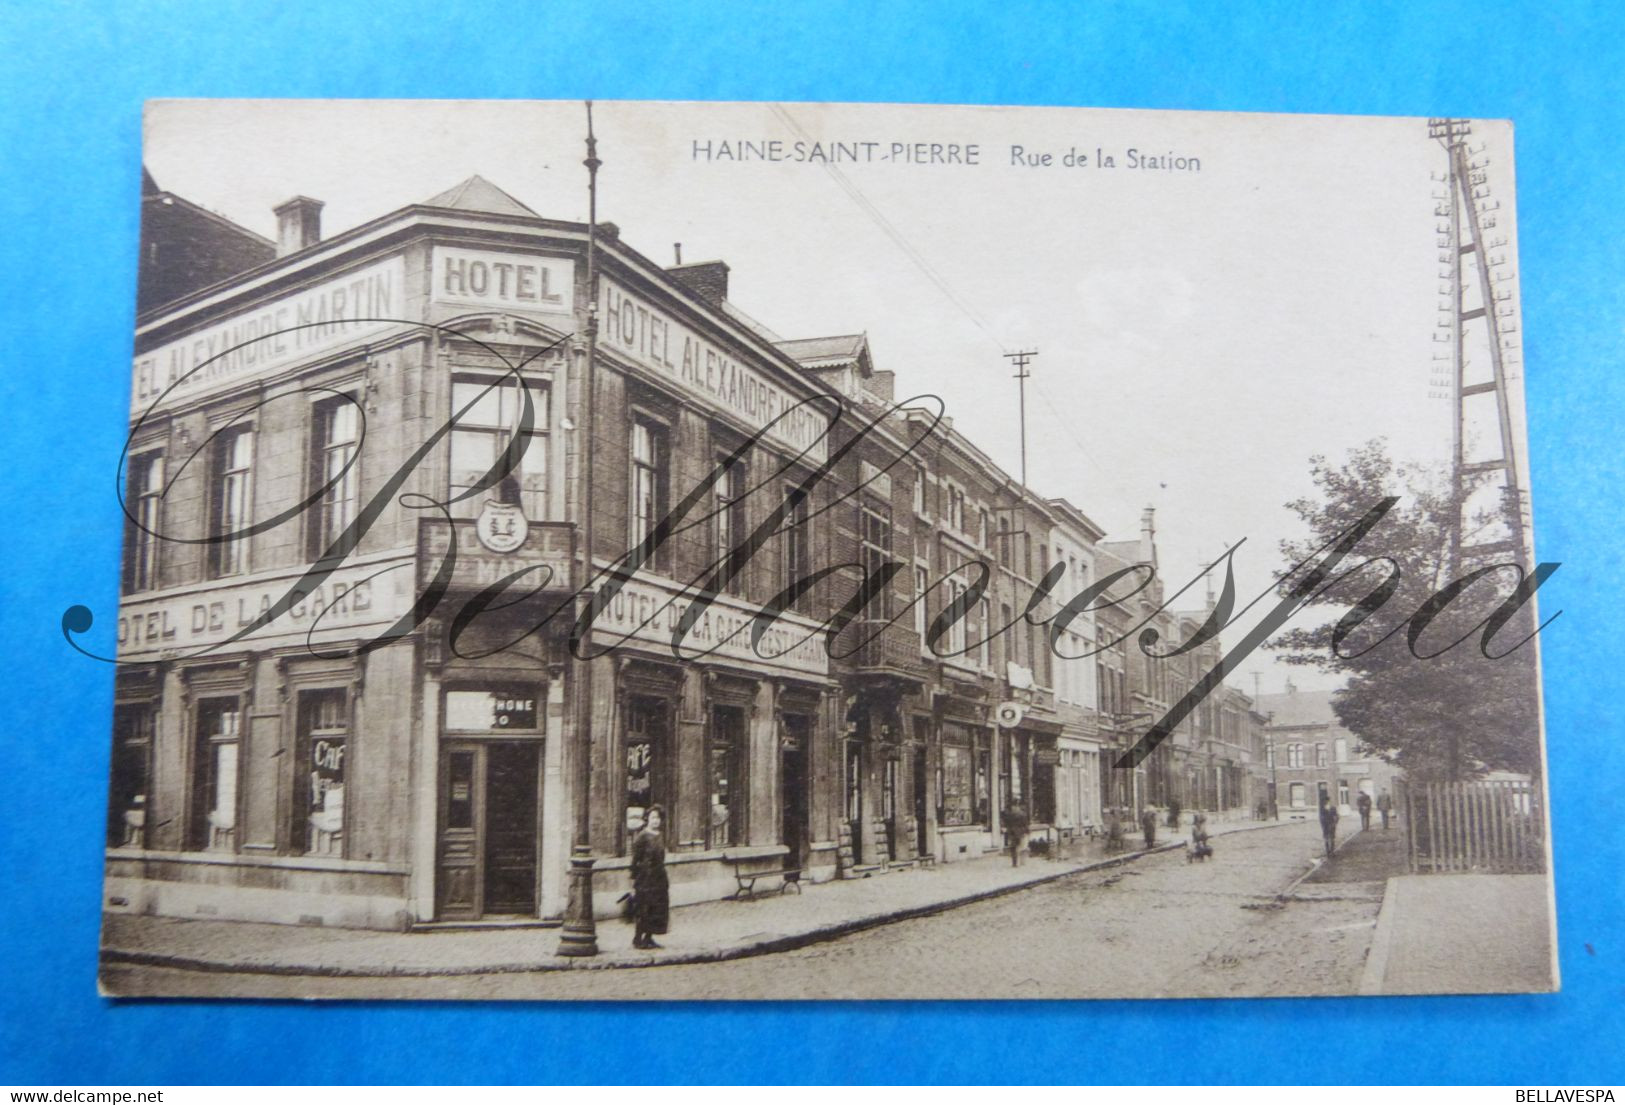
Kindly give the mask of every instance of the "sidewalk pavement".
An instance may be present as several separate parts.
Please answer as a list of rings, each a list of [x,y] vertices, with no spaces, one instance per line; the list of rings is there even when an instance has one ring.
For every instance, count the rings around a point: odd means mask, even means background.
[[[1030,855],[1021,867],[1012,866],[1007,853],[932,867],[897,871],[874,877],[804,885],[803,893],[774,893],[749,901],[712,901],[673,909],[670,933],[660,938],[664,947],[650,951],[630,948],[631,926],[615,920],[598,924],[599,956],[588,958],[556,957],[557,926],[422,930],[402,933],[111,914],[103,914],[103,961],[212,971],[325,976],[428,976],[637,967],[721,961],[785,950],[999,896],[1085,871],[1118,865],[1155,853],[1183,849],[1189,838],[1189,817],[1180,830],[1160,829],[1155,847],[1107,856],[1101,840],[1074,842],[1055,860]],[[1286,821],[1210,820],[1211,835],[1291,824]],[[1137,833],[1129,838],[1132,849],[1140,842]]]
[[[1550,877],[1540,874],[1462,874],[1403,875],[1387,879],[1385,896],[1361,984],[1361,994],[1498,993],[1550,992],[1559,989],[1549,902]]]

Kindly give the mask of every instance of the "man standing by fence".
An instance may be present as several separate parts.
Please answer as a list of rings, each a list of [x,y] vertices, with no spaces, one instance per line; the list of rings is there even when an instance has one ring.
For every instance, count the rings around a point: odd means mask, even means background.
[[[1382,827],[1385,832],[1389,830],[1391,813],[1393,805],[1393,800],[1385,788],[1380,794],[1376,804],[1382,820]]]
[[[1356,804],[1360,819],[1362,831],[1369,830],[1372,807],[1372,800],[1370,795],[1361,790],[1358,796]]]

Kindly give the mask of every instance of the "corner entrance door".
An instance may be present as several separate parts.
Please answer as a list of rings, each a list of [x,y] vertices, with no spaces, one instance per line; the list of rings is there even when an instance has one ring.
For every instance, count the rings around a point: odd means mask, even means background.
[[[440,838],[437,916],[443,920],[465,920],[496,916],[536,916],[537,908],[540,742],[536,741],[449,742],[442,754],[440,796]]]

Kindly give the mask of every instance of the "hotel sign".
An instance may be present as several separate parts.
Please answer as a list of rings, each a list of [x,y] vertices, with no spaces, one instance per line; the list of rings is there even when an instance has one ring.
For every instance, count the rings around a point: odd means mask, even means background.
[[[604,282],[599,342],[699,399],[711,408],[719,408],[757,431],[774,423],[764,436],[818,462],[828,455],[823,437],[828,427],[828,402],[796,404],[801,399],[667,313],[606,278]]]
[[[137,417],[163,395],[163,405],[186,401],[263,379],[281,369],[403,324],[405,271],[402,257],[396,256],[330,279],[223,320],[135,357],[131,409]]]
[[[151,597],[126,596],[120,606],[117,627],[117,652],[120,660],[154,659],[187,654],[226,641],[244,630],[282,599],[301,578],[303,570],[238,583],[188,589],[181,593]],[[411,608],[414,596],[409,559],[350,566],[333,571],[320,585],[301,593],[298,601],[274,621],[234,643],[231,648],[330,642],[366,637],[386,629]]]
[[[703,660],[732,661],[743,667],[784,671],[821,678],[828,673],[828,659],[824,634],[814,620],[782,613],[763,636],[758,650],[752,646],[752,624],[760,608],[727,596],[718,596],[689,630],[680,649],[685,660],[706,652]],[[595,646],[613,646],[626,639],[648,644],[671,657],[672,635],[688,604],[683,591],[673,584],[640,576],[626,583],[593,622]]]
[[[434,251],[432,297],[435,302],[469,306],[569,314],[574,308],[574,265],[571,259],[436,246]]]
[[[508,552],[495,552],[481,539],[477,521],[458,520],[454,525],[442,519],[420,520],[417,583],[420,592],[427,591],[441,568],[455,534],[456,548],[449,589],[456,592],[479,591],[523,571],[505,597],[510,600],[537,588],[553,592],[570,587],[573,527],[567,523],[528,523],[523,541]]]

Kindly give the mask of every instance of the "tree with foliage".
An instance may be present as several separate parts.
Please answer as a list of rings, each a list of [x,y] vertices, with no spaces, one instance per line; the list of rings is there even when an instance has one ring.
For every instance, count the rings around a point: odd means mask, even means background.
[[[1346,686],[1332,700],[1337,717],[1370,751],[1404,768],[1414,780],[1460,780],[1495,770],[1540,773],[1539,692],[1534,639],[1533,602],[1525,604],[1486,640],[1485,625],[1513,594],[1521,578],[1513,568],[1491,566],[1515,562],[1510,553],[1462,565],[1452,564],[1451,529],[1462,507],[1447,474],[1394,461],[1380,438],[1353,450],[1339,467],[1320,455],[1310,461],[1318,495],[1287,504],[1306,523],[1307,536],[1280,543],[1288,565],[1299,567],[1277,584],[1284,596],[1325,553],[1320,552],[1387,496],[1399,499],[1307,601],[1306,610],[1325,610],[1332,618],[1319,624],[1289,628],[1270,644],[1288,662],[1346,676]],[[1465,520],[1470,531],[1501,524],[1481,511]]]

